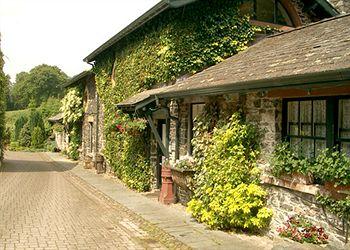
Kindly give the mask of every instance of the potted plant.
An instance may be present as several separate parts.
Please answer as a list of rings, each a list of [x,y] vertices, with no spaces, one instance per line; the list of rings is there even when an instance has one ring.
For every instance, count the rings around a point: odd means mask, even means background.
[[[306,185],[314,184],[314,180],[312,172],[312,162],[309,158],[299,156],[298,153],[293,150],[288,142],[283,142],[276,145],[274,152],[271,159],[271,171],[272,175],[280,179],[293,183],[298,183]]]
[[[333,148],[334,149],[326,149],[320,152],[320,153],[316,159],[313,170],[315,176],[323,182],[325,187],[326,191],[330,192],[335,198],[341,198],[346,195],[346,191],[350,191],[350,159],[343,153]]]
[[[175,184],[187,191],[190,191],[193,185],[193,178],[195,173],[194,166],[194,162],[192,158],[188,157],[189,158],[184,158],[180,160],[177,160],[175,164],[171,165],[171,169],[173,181]]]

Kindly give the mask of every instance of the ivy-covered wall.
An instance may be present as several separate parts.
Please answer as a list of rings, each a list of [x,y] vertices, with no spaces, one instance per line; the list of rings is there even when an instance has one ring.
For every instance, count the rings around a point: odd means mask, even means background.
[[[3,68],[4,64],[3,55],[1,51],[0,49],[0,167],[3,156],[3,151],[5,131],[5,115],[6,101],[5,103],[6,97],[6,93],[8,89],[8,79],[5,75]],[[1,45],[1,40],[0,43]]]
[[[132,95],[143,90],[151,88],[161,84],[169,84],[182,75],[195,73],[245,49],[254,38],[254,34],[260,29],[249,24],[249,17],[240,15],[238,6],[244,1],[218,0],[203,0],[181,8],[167,10],[131,34],[124,38],[112,48],[97,57],[94,69],[98,91],[105,108],[105,126],[106,142],[104,154],[120,178],[126,182],[132,187],[141,190],[149,190],[150,184],[135,185],[135,183],[148,181],[143,177],[151,172],[148,161],[149,149],[149,143],[145,142],[137,147],[131,147],[138,138],[122,134],[115,129],[116,110],[115,104]]]

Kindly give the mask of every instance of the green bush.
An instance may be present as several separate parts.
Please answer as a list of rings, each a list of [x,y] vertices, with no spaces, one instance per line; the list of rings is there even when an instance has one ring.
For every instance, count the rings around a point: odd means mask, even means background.
[[[26,123],[23,127],[20,132],[19,139],[19,145],[23,147],[30,147],[31,145],[31,131],[28,123]]]
[[[45,136],[44,131],[39,127],[35,127],[31,135],[31,146],[34,148],[42,148],[45,140],[46,139]]]
[[[21,115],[16,119],[15,124],[14,131],[14,135],[13,139],[14,141],[18,141],[19,139],[20,133],[25,124],[28,122],[28,118],[26,116],[22,115]]]
[[[345,153],[340,152],[335,148],[331,149],[327,149],[320,151],[319,155],[316,157],[314,165],[312,167],[312,171],[315,177],[323,181],[323,182],[328,181],[333,181],[337,185],[350,185],[350,160]]]
[[[307,158],[299,155],[291,148],[290,144],[286,142],[281,143],[277,144],[271,158],[271,172],[274,176],[279,177],[283,174],[290,174],[294,173],[311,174],[316,178],[318,182],[322,184],[327,181],[333,182],[337,185],[350,185],[350,160],[346,154],[341,152],[336,148],[320,150],[316,158]]]
[[[257,159],[259,155],[259,141],[260,135],[257,129],[253,126],[243,122],[238,114],[234,114],[227,125],[214,129],[214,134],[207,149],[202,152],[204,158],[202,168],[199,174],[195,177],[197,182],[194,197],[188,204],[188,208],[195,218],[202,222],[207,223],[210,227],[228,230],[233,228],[237,228],[250,231],[256,231],[267,227],[272,216],[272,211],[265,207],[267,194],[259,185],[259,171],[256,164]]]
[[[38,127],[43,131],[45,131],[44,121],[40,112],[36,110],[32,110],[29,116],[29,122],[28,120],[30,131],[33,132],[34,130],[34,128]]]
[[[292,148],[288,142],[281,142],[275,146],[275,148],[271,158],[271,171],[274,176],[279,177],[284,174],[298,173],[305,174],[312,172],[312,159],[308,159],[299,155],[296,151],[292,149]]]

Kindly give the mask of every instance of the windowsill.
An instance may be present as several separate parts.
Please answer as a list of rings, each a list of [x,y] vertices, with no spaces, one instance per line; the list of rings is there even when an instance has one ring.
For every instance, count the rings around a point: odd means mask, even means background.
[[[280,25],[278,24],[271,23],[255,20],[250,20],[250,23],[253,25],[259,26],[266,27],[274,28],[282,31],[289,31],[295,29],[294,27]]]
[[[274,186],[281,187],[295,191],[296,191],[312,195],[316,195],[319,193],[323,193],[324,191],[324,187],[320,185],[316,184],[309,185],[298,183],[300,182],[294,182],[286,180],[279,179],[275,177],[267,175],[263,175],[262,177],[261,175],[261,183],[264,184],[272,185]]]

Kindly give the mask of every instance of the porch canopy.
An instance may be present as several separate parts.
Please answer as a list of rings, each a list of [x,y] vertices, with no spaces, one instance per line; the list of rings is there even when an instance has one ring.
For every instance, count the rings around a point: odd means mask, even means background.
[[[186,96],[201,95],[215,95],[258,90],[265,90],[277,88],[287,88],[294,87],[309,88],[315,85],[325,85],[338,86],[350,84],[350,15],[348,14],[328,19],[289,31],[270,36],[245,50],[227,59],[220,63],[190,77],[180,83],[171,86],[145,91],[134,96],[118,104],[117,107],[126,111],[137,110],[159,99],[181,98]]]

